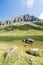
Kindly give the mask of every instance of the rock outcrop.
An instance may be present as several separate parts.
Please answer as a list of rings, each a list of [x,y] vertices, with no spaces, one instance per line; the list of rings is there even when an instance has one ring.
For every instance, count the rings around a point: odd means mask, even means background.
[[[28,22],[39,21],[39,19],[37,17],[31,16],[28,14],[24,15],[22,15],[18,17],[13,17],[9,19],[6,19],[2,21],[0,21],[0,25],[6,25],[15,24],[17,22]]]
[[[13,52],[19,47],[15,46],[11,48],[5,53],[4,58],[5,56],[5,60],[6,62],[8,58],[12,53],[13,55]]]
[[[42,53],[40,49],[36,48],[30,48],[32,49],[28,49],[26,52],[26,53],[34,56],[38,56],[41,57],[42,55]]]

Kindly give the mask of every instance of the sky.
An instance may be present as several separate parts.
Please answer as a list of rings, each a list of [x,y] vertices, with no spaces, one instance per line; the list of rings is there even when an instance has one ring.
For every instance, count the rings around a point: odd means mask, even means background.
[[[10,18],[14,16],[18,16],[22,15],[27,14],[33,15],[41,19],[43,19],[43,0],[0,0],[0,20],[7,19],[5,18]]]

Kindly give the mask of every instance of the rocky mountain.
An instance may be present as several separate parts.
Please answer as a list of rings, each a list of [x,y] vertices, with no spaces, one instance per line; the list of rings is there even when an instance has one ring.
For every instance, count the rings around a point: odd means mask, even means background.
[[[37,17],[29,15],[30,14],[25,14],[27,15],[16,16],[18,17],[13,17],[9,19],[6,19],[2,21],[0,21],[0,25],[5,25],[14,24],[18,22],[31,22],[35,21],[35,22],[40,20],[37,18]]]

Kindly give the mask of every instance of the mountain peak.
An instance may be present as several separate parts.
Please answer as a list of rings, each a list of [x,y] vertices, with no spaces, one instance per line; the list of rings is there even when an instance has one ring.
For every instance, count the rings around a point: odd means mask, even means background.
[[[0,25],[5,25],[14,24],[18,22],[28,22],[39,21],[39,18],[36,17],[32,15],[32,16],[28,14],[24,15],[20,15],[22,16],[13,17],[8,19],[6,19],[2,21],[0,21]]]

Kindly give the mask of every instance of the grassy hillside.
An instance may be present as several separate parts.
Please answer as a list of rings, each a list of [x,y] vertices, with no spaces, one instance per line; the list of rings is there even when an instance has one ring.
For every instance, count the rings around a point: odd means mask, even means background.
[[[0,27],[0,31],[4,30],[5,31],[9,31],[17,29],[18,30],[27,30],[31,29],[38,30],[43,30],[43,27],[33,25],[31,22],[30,24],[18,25],[14,25],[4,26]]]
[[[43,57],[35,57],[35,56],[29,55],[25,53],[26,50],[30,49],[30,48],[38,48],[43,51],[43,26],[40,26],[39,24],[35,24],[34,26],[33,24],[17,25],[15,27],[14,25],[10,25],[10,26],[2,26],[2,27],[0,27],[0,65],[1,65],[2,62],[4,58],[4,56],[3,56],[5,52],[13,46],[15,45],[18,46],[20,49],[17,49],[17,51],[14,52],[12,59],[10,61],[8,60],[8,62],[6,63],[4,65],[25,65],[26,64],[26,65],[30,65],[29,63],[30,63],[30,59],[32,59],[33,62],[33,65],[37,65],[40,64],[40,65],[43,65]],[[28,44],[22,41],[24,38],[31,38],[34,39],[34,41],[33,44]],[[17,54],[18,55],[21,54],[21,56],[18,57],[18,62],[17,62],[17,59],[15,54]],[[21,51],[20,49],[22,49]],[[24,50],[22,51],[22,50]],[[23,61],[23,60],[25,60]],[[39,62],[39,61],[41,61]],[[37,25],[37,26],[36,26]],[[19,57],[20,57],[20,58]],[[29,63],[28,63],[29,62]],[[16,64],[17,63],[17,64]],[[2,65],[3,65],[3,64]]]
[[[35,65],[39,65],[37,64],[43,65],[43,58],[41,57],[37,57],[30,55],[27,54],[22,50],[18,48],[11,53],[13,54],[9,54],[8,58],[7,56],[7,60],[6,58],[3,54],[3,58],[4,57],[2,61],[2,64],[0,65],[32,65],[30,64]],[[39,63],[39,61],[40,61],[40,62]]]
[[[39,22],[41,21],[34,23],[41,26],[43,26],[43,21]]]

